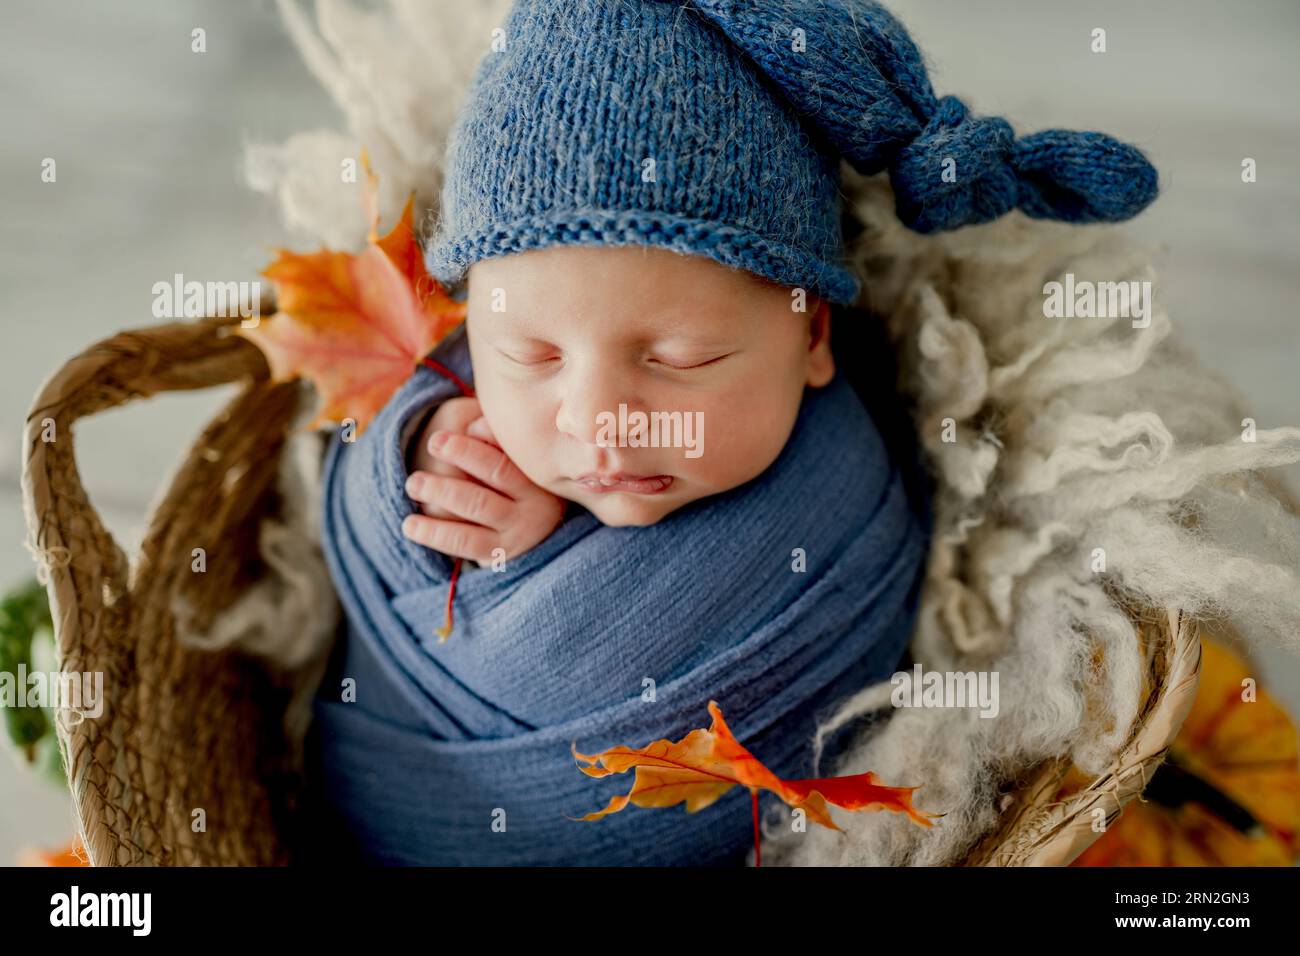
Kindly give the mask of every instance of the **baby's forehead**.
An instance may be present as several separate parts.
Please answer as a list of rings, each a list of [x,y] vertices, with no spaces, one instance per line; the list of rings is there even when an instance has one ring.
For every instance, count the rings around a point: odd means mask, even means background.
[[[470,320],[476,324],[527,337],[584,333],[589,337],[672,337],[687,340],[705,340],[733,334],[758,311],[788,311],[790,291],[770,280],[708,259],[650,247],[558,247],[485,259],[472,266],[468,279]]]

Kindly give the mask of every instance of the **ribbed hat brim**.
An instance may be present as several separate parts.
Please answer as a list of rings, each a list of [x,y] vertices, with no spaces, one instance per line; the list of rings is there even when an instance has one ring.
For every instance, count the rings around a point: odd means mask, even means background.
[[[461,283],[471,263],[495,256],[558,245],[650,245],[686,254],[706,256],[725,266],[753,272],[758,266],[762,275],[782,285],[801,288],[838,305],[848,305],[857,299],[860,285],[853,273],[842,265],[814,260],[804,250],[720,223],[650,211],[583,209],[517,219],[449,242],[434,242],[427,255],[429,273],[450,289]]]

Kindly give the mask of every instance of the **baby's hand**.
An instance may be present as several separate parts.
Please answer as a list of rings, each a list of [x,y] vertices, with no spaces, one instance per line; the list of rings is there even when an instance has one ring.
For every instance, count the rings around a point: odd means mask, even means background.
[[[443,402],[436,410],[419,438],[412,464],[412,475],[421,472],[430,472],[436,475],[464,478],[469,477],[464,471],[434,456],[428,446],[429,439],[434,432],[440,430],[466,435],[470,426],[479,423],[475,431],[476,437],[484,438],[487,431],[477,397],[457,397]],[[451,513],[434,505],[424,505],[422,509],[425,514],[435,517],[451,517]]]
[[[501,548],[507,560],[524,553],[542,541],[561,523],[567,503],[532,483],[499,447],[482,414],[476,398],[466,397],[447,400],[434,414],[420,440],[413,471],[406,482],[407,495],[421,505],[422,515],[411,515],[403,522],[403,533],[412,540],[443,553],[476,561],[482,567],[494,560],[493,550]]]

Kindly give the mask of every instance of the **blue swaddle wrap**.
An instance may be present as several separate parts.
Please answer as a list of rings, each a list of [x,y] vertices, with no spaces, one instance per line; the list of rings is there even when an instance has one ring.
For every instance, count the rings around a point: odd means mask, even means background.
[[[326,682],[316,700],[314,730],[324,799],[368,862],[444,865],[713,865],[742,863],[753,841],[748,791],[739,786],[706,810],[628,808],[594,822],[571,821],[632,788],[634,771],[596,780],[580,772],[569,747],[590,754],[615,745],[641,746],[710,725],[706,702],[716,700],[736,737],[779,776],[811,777],[814,727],[840,699],[895,672],[910,634],[927,544],[925,518],[914,513],[873,421],[841,372],[823,389],[807,389],[791,438],[774,464],[756,479],[727,493],[696,501],[649,527],[608,527],[578,505],[548,539],[498,572],[467,564],[457,584],[455,629],[446,643],[438,643],[452,561],[403,537],[399,525],[416,508],[404,492],[406,435],[435,403],[460,394],[451,382],[423,366],[393,397],[356,443],[332,442],[325,465],[323,545],[349,623],[337,677]],[[472,372],[462,327],[434,355],[467,381]],[[355,679],[356,702],[340,701],[340,679]],[[806,571],[793,571],[795,548],[806,553]]]

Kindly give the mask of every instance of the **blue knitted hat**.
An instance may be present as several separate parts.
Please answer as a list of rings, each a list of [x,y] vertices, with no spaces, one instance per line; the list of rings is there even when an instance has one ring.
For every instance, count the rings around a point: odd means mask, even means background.
[[[1139,150],[1100,133],[1051,130],[1018,139],[1005,119],[972,117],[956,96],[935,97],[918,50],[899,22],[873,0],[517,0],[504,24],[503,45],[484,55],[449,137],[440,218],[427,255],[430,272],[449,288],[458,284],[471,264],[484,258],[553,245],[654,245],[701,256],[846,305],[857,297],[858,283],[845,264],[840,222],[840,158],[865,176],[888,170],[902,223],[929,234],[992,220],[1016,208],[1030,216],[1082,223],[1125,220],[1141,211],[1157,195],[1157,173]]]

